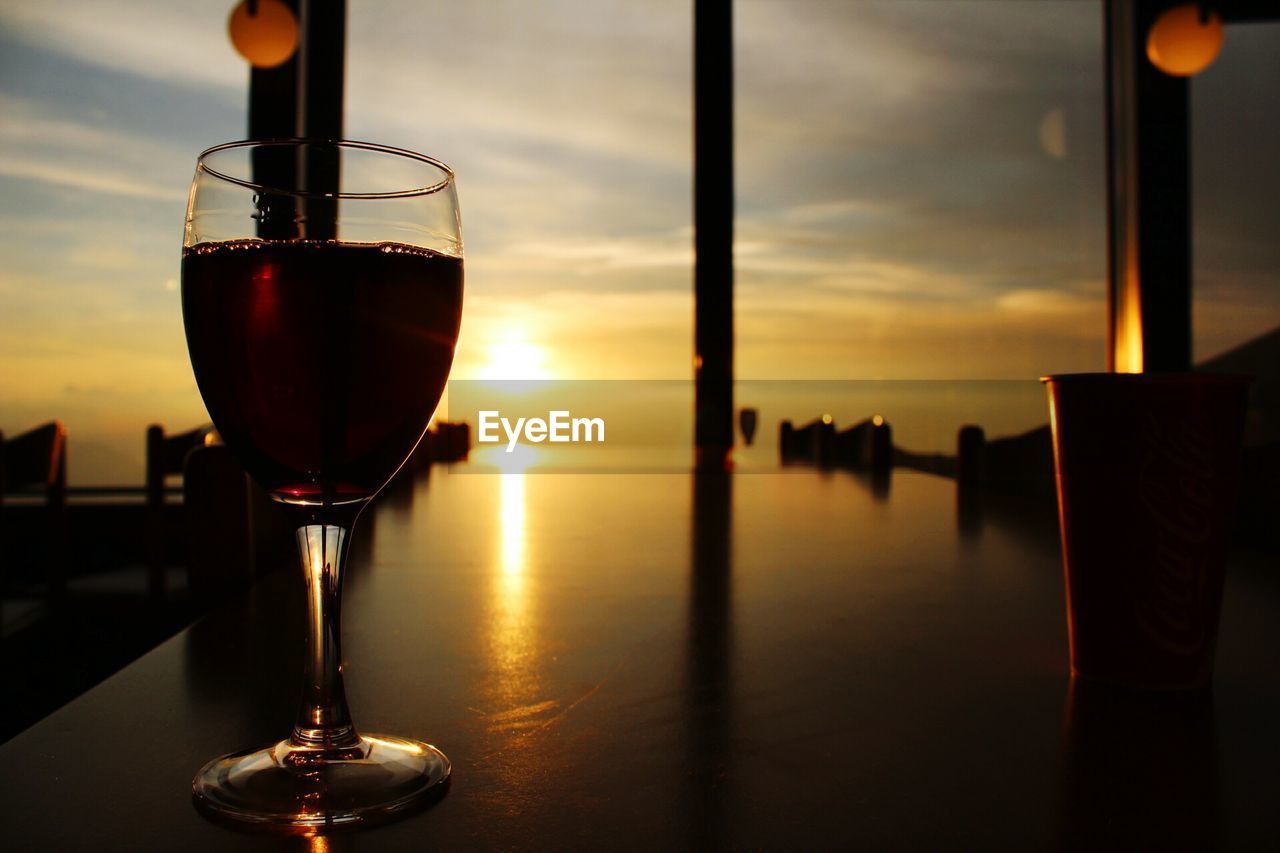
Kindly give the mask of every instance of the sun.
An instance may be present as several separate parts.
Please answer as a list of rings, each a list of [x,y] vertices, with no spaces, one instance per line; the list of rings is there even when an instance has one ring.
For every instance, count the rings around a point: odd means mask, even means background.
[[[552,378],[552,374],[547,365],[549,353],[544,346],[519,338],[505,338],[490,343],[486,351],[487,360],[478,369],[476,378],[487,380],[547,380]]]

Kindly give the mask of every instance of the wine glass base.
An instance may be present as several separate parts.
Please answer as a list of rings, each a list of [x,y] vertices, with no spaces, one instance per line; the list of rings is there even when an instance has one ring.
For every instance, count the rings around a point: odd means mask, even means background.
[[[193,802],[200,812],[212,819],[248,829],[303,834],[388,821],[433,802],[445,793],[451,770],[449,759],[434,746],[413,740],[377,735],[364,735],[350,748],[331,750],[298,747],[287,740],[262,748],[224,756],[206,764],[193,779]]]

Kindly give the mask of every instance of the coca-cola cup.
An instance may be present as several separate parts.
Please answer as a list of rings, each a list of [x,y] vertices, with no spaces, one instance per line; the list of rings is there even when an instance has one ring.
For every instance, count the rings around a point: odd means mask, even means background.
[[[1079,676],[1143,687],[1183,688],[1208,686],[1211,679],[1229,541],[1235,504],[1242,433],[1247,402],[1249,378],[1206,374],[1078,374],[1047,377],[1056,467],[1058,503],[1063,546],[1072,673]]]

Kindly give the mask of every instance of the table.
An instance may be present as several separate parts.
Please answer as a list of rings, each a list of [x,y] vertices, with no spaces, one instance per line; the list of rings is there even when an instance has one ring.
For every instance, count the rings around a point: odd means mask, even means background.
[[[276,574],[0,748],[6,849],[272,850],[571,849],[1093,849],[1098,843],[1255,850],[1280,837],[1280,597],[1266,557],[1241,555],[1228,583],[1215,689],[1209,696],[1131,694],[1070,686],[1060,562],[1053,516],[1031,505],[1002,506],[958,493],[954,482],[900,470],[888,482],[804,469],[703,479],[689,474],[478,474],[460,465],[389,496],[359,525],[344,605],[347,688],[357,725],[364,730],[421,737],[441,747],[455,763],[452,787],[445,799],[419,815],[381,828],[312,839],[250,836],[207,823],[189,805],[189,779],[205,759],[287,734],[298,684],[301,603],[294,572]]]

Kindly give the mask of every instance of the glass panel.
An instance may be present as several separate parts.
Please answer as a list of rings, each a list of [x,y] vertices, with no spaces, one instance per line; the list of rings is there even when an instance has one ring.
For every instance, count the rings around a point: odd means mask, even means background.
[[[955,450],[956,428],[973,417],[994,437],[1047,422],[1044,393],[1035,380],[1044,373],[1105,369],[1106,334],[1102,21],[1100,3],[873,0],[858,3],[741,1],[737,4],[738,376],[743,379],[1021,380],[1017,394],[988,382],[930,383],[906,397],[908,384],[887,384],[877,409],[895,426],[895,442],[915,450]],[[823,413],[739,399],[741,405],[761,404],[761,425],[786,417],[803,421]],[[842,427],[873,415],[836,396],[826,408]],[[929,417],[919,395],[928,393],[935,416]]]
[[[1222,51],[1214,64],[1191,80],[1193,279],[1193,346],[1196,363],[1203,363],[1267,334],[1273,342],[1270,363],[1275,368],[1275,340],[1280,332],[1280,210],[1280,167],[1275,156],[1280,147],[1280,132],[1275,105],[1280,102],[1280,23],[1241,23],[1227,26]]]
[[[689,0],[637,3],[622,0],[421,4],[415,0],[349,5],[347,135],[421,150],[455,167],[467,245],[466,305],[453,378],[687,378],[691,371],[691,62],[692,12]]]
[[[0,11],[0,248],[0,429],[10,436],[57,417],[69,431],[69,476],[71,484],[141,484],[143,477],[145,428],[155,421],[182,432],[207,420],[193,381],[183,335],[178,286],[183,211],[197,153],[208,145],[244,136],[247,70],[226,39],[226,4],[140,2],[6,3]]]

